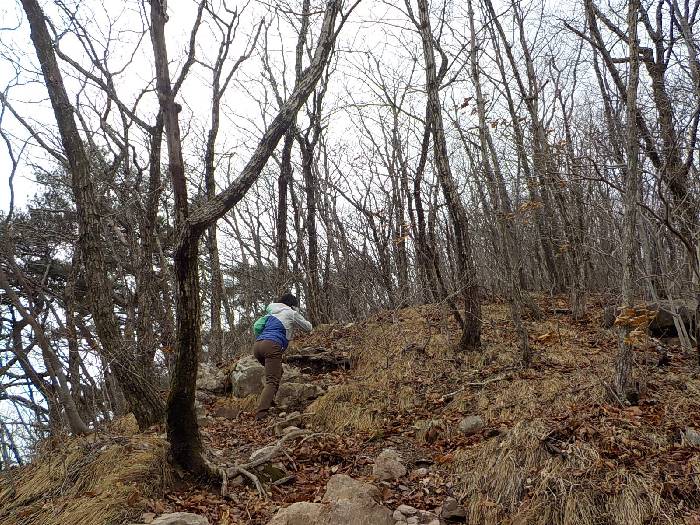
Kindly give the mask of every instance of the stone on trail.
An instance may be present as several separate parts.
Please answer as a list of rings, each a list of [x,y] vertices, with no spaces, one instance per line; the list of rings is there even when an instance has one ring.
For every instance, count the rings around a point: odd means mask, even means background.
[[[249,462],[253,462],[267,455],[272,453],[275,449],[275,445],[268,445],[252,452],[249,458]],[[272,456],[271,455],[270,460],[274,459],[278,454],[276,454]]]
[[[322,502],[336,502],[342,500],[352,500],[364,502],[369,506],[380,501],[380,492],[377,487],[369,483],[358,480],[344,474],[338,474],[331,477],[327,484],[325,493]]]
[[[683,438],[684,442],[692,446],[700,447],[700,432],[692,428],[688,427],[683,434]]]
[[[198,368],[196,389],[218,394],[224,393],[225,388],[226,374],[221,370],[215,366],[205,363],[201,363]]]
[[[425,467],[421,467],[416,469],[411,472],[411,478],[416,479],[420,478],[424,478],[429,475],[429,469]]]
[[[408,505],[402,504],[396,509],[401,513],[406,516],[411,516],[417,514],[418,510],[414,507]]]
[[[460,431],[465,435],[468,436],[472,435],[480,431],[484,428],[485,424],[484,420],[479,416],[467,416],[460,421],[459,426]]]
[[[381,452],[375,461],[373,468],[373,475],[383,481],[395,480],[404,476],[407,474],[407,470],[402,462],[401,457],[397,451],[391,448],[387,448]]]
[[[265,371],[263,366],[252,356],[246,356],[237,362],[231,374],[232,394],[237,397],[246,397],[250,395],[259,394],[263,389]]]
[[[328,482],[326,492],[321,503],[299,502],[279,511],[267,525],[395,525],[395,521],[390,510],[378,503],[379,497],[379,490],[371,484],[357,480],[345,475],[335,475]]]
[[[277,393],[275,400],[278,407],[286,408],[304,404],[318,397],[319,393],[317,386],[313,384],[307,383],[286,382],[281,384]]]
[[[300,412],[293,412],[287,415],[285,412],[285,418],[281,421],[275,423],[274,428],[274,432],[275,436],[279,437],[286,434],[286,428],[293,427],[300,428],[303,422],[303,418]]]
[[[267,525],[312,525],[321,523],[320,518],[321,514],[324,509],[323,505],[319,503],[301,502],[297,502],[279,511]]]
[[[448,520],[461,519],[466,517],[466,510],[460,505],[456,499],[452,498],[447,498],[443,504],[441,511],[441,517]]]
[[[183,512],[178,512],[174,513],[170,513],[161,515],[150,522],[150,525],[209,525],[209,521],[206,517],[191,513]],[[132,524],[135,525],[142,525],[140,524]]]

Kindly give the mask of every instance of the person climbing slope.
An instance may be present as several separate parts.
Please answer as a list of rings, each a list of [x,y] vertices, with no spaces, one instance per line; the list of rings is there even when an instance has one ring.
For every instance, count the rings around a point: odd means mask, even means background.
[[[264,419],[273,403],[278,389],[282,374],[282,355],[293,336],[294,326],[308,332],[312,331],[312,325],[296,310],[298,306],[298,300],[292,293],[286,293],[275,302],[268,305],[266,309],[266,315],[257,320],[254,326],[254,330],[256,337],[253,353],[255,358],[265,367],[265,386],[260,396],[255,419]]]

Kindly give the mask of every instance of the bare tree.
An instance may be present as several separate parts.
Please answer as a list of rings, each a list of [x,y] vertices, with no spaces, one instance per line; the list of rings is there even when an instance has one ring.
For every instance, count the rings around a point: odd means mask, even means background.
[[[481,306],[474,265],[468,219],[464,205],[460,198],[451,170],[444,130],[439,90],[440,83],[444,77],[448,66],[447,57],[441,49],[437,40],[432,33],[427,0],[418,0],[418,20],[413,17],[410,3],[406,4],[414,23],[420,32],[423,48],[426,76],[426,88],[428,100],[427,118],[431,123],[434,159],[440,184],[447,204],[454,236],[457,272],[457,281],[464,307],[464,317],[456,313],[463,331],[459,346],[463,349],[474,349],[480,347],[481,333]],[[435,49],[441,55],[441,67],[438,73],[435,62]]]

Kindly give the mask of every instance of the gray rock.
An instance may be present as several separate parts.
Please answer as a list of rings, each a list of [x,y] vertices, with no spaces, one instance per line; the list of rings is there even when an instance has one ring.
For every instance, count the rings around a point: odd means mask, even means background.
[[[407,474],[407,469],[402,463],[401,457],[396,450],[389,448],[382,451],[375,461],[373,468],[373,475],[383,481],[395,480],[404,476]]]
[[[225,389],[226,376],[224,372],[215,366],[205,363],[199,365],[197,377],[197,389],[214,393],[223,393]]]
[[[408,517],[406,521],[407,525],[419,525],[420,521],[418,517],[414,516],[410,516],[412,517]]]
[[[447,498],[443,504],[441,510],[440,514],[442,518],[447,519],[460,519],[466,517],[466,510],[460,505],[456,499],[452,498]]]
[[[398,509],[396,510],[395,510],[393,514],[393,518],[397,521],[405,521],[406,516],[404,516]]]
[[[420,522],[425,524],[432,525],[441,525],[441,522],[437,515],[434,513],[426,511],[420,511],[419,514]]]
[[[406,516],[412,516],[418,513],[417,509],[413,507],[408,505],[402,504],[397,509],[400,513]]]
[[[479,416],[467,416],[460,421],[459,426],[460,431],[467,436],[472,435],[480,431],[484,428],[485,424],[484,420]]]
[[[339,525],[395,525],[395,521],[392,516],[392,512],[387,508],[378,504],[368,506],[363,502],[355,500],[343,500],[329,504],[327,514],[321,516],[326,521],[321,521],[316,525],[324,525],[328,524]]]
[[[242,398],[251,395],[256,395],[263,391],[265,380],[265,376],[264,367],[251,355],[242,358],[237,362],[230,376],[233,396]],[[302,377],[301,370],[283,363],[283,374],[281,380],[282,384],[289,382],[296,382],[301,380]]]
[[[267,525],[396,525],[390,510],[378,503],[379,493],[378,489],[372,485],[349,477],[345,475],[336,475],[329,480],[325,494],[321,503],[296,503],[279,511]]]
[[[291,505],[279,511],[267,525],[312,525],[320,523],[320,516],[324,509],[323,505],[319,503],[299,502]]]
[[[683,438],[684,442],[692,446],[700,447],[700,432],[692,428],[688,427],[683,434]]]
[[[262,391],[264,383],[264,377],[265,373],[264,368],[253,356],[246,356],[239,360],[236,364],[231,374],[232,394],[237,397],[246,397],[250,395],[257,395]]]
[[[260,458],[268,454],[270,454],[275,447],[271,445],[270,445],[254,451],[250,456],[249,461],[255,461]],[[269,459],[274,459],[274,457],[273,457]]]
[[[151,521],[150,525],[209,525],[209,521],[206,517],[186,512],[178,512],[174,513],[164,514]]]
[[[338,474],[331,477],[326,487],[326,491],[323,498],[323,502],[336,502],[342,500],[357,500],[369,505],[373,504],[380,501],[380,493],[378,488],[371,484],[353,478],[344,474]]]
[[[284,430],[289,427],[296,427],[300,428],[303,422],[303,418],[300,412],[292,412],[285,417],[282,421],[277,422],[274,426],[274,432],[277,437],[284,435]]]
[[[276,396],[276,403],[278,407],[290,407],[300,405],[316,398],[319,394],[316,385],[304,383],[289,382],[281,384]]]
[[[429,469],[424,467],[423,467],[416,469],[411,472],[411,477],[414,478],[425,478],[429,473]]]

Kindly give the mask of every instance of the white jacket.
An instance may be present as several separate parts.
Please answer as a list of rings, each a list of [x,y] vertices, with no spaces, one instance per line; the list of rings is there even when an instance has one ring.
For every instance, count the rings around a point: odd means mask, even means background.
[[[288,345],[293,336],[293,330],[295,326],[307,332],[312,331],[312,325],[298,312],[292,308],[282,303],[270,303],[265,310],[268,317],[264,328],[256,340],[271,340],[279,343],[284,350]]]

